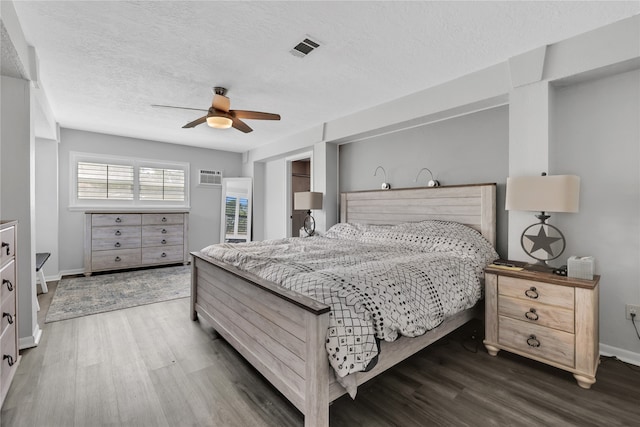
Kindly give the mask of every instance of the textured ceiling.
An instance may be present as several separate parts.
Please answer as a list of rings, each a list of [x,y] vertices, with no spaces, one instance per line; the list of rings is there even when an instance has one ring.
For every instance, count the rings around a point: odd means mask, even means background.
[[[640,13],[640,2],[553,1],[549,2],[399,2],[395,1],[311,2],[206,2],[148,1],[144,2],[78,1],[15,1],[15,8],[28,42],[36,48],[40,61],[40,78],[58,122],[64,127],[240,152],[265,144],[360,110],[412,93],[506,60],[513,56]],[[280,113],[281,122],[246,120],[255,131],[247,135],[233,129],[217,130],[201,125],[191,130],[180,126],[200,116],[199,112],[150,108],[155,103],[206,109],[211,104],[213,86],[227,86],[232,108]],[[321,43],[321,47],[305,58],[297,58],[288,52],[308,34]]]

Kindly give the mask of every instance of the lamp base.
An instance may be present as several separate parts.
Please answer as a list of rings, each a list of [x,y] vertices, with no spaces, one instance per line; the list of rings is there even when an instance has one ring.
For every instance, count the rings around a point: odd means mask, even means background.
[[[563,233],[556,227],[545,222],[550,217],[543,212],[535,217],[541,222],[529,226],[524,230],[521,236],[521,246],[527,255],[538,261],[537,264],[542,267],[549,268],[546,263],[557,258],[563,253],[566,246],[566,242]]]
[[[306,217],[304,221],[304,229],[308,236],[313,236],[315,232],[315,221],[312,215],[311,216],[311,211],[308,211]]]

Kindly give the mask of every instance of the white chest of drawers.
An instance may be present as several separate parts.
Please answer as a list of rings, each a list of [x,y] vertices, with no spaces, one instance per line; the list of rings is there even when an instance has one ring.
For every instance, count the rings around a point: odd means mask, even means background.
[[[86,277],[97,271],[115,270],[148,266],[181,263],[188,264],[188,213],[184,212],[85,212],[85,248],[84,267]]]
[[[490,354],[494,356],[502,349],[572,372],[579,386],[588,389],[595,381],[596,372],[599,361],[599,328],[598,324],[599,276],[595,276],[593,280],[574,279],[536,271],[518,271],[502,270],[490,267],[485,270],[485,346]]]
[[[1,280],[0,297],[1,305],[0,312],[2,316],[0,320],[0,407],[3,403],[19,363],[17,329],[17,259],[16,255],[17,229],[17,221],[0,221],[0,238],[2,246],[0,257],[0,272]]]

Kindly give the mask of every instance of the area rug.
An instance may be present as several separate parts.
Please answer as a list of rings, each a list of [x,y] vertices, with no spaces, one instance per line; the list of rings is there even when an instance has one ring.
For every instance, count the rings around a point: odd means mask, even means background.
[[[99,274],[94,276],[63,279],[59,282],[45,319],[45,323],[63,320],[142,305],[165,301],[190,296],[190,266],[178,266],[105,274]]]

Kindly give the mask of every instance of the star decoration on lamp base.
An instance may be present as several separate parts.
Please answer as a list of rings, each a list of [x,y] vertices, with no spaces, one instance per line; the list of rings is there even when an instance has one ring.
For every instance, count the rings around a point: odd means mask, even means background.
[[[528,226],[521,235],[521,244],[523,249],[528,255],[542,263],[558,258],[563,252],[565,248],[565,239],[559,229],[552,225],[544,223],[539,223]],[[537,233],[534,228],[538,227]]]

